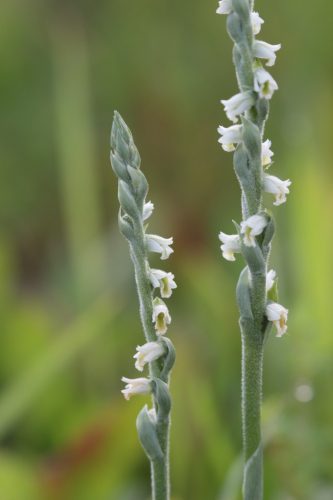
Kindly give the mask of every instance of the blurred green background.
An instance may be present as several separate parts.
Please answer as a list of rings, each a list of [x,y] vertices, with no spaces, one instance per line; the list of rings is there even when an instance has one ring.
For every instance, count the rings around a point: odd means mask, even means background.
[[[121,376],[135,376],[132,356],[142,337],[127,244],[118,233],[116,181],[109,165],[109,134],[114,108],[120,111],[132,129],[143,159],[142,167],[150,182],[150,197],[156,208],[150,224],[151,232],[175,238],[175,255],[160,267],[175,273],[178,288],[168,304],[174,320],[168,332],[177,349],[177,363],[173,373],[172,480],[174,500],[238,500],[241,444],[240,417],[240,339],[234,289],[243,262],[232,264],[221,259],[217,231],[233,232],[232,219],[240,220],[239,190],[232,168],[232,158],[217,145],[217,125],[228,124],[219,101],[237,92],[224,16],[215,15],[217,1],[113,0],[88,1],[2,0],[0,8],[0,214],[0,340],[0,500],[144,500],[149,498],[149,467],[135,435],[135,418],[145,399],[135,398],[128,403],[121,397]],[[294,181],[288,203],[274,210],[278,227],[271,264],[280,276],[280,302],[290,309],[289,333],[281,340],[271,337],[266,350],[263,417],[266,446],[265,498],[272,500],[328,500],[333,498],[332,300],[333,118],[333,3],[305,0],[260,2],[255,5],[266,22],[259,38],[283,45],[272,73],[281,87],[273,98],[267,135],[273,142],[275,161],[270,173]],[[151,260],[155,268],[161,264],[155,255]]]

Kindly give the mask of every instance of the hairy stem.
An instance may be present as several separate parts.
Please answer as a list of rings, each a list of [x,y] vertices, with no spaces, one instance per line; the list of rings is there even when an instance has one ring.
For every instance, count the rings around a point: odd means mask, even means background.
[[[153,308],[152,305],[152,287],[147,272],[147,259],[144,241],[143,229],[139,228],[136,232],[136,236],[135,243],[131,243],[131,255],[134,266],[137,289],[140,307],[140,315],[145,337],[148,343],[158,340],[152,321]],[[169,500],[170,496],[169,457],[169,439],[170,419],[169,415],[164,422],[158,423],[157,428],[157,433],[163,454],[163,458],[151,462],[152,500]],[[151,376],[160,378],[161,373],[158,361],[149,363],[149,371]],[[156,401],[153,396],[153,403],[156,410]]]
[[[255,337],[242,334],[242,413],[243,435],[243,446],[246,465],[244,471],[244,500],[261,500],[263,493],[262,455],[261,438],[261,409],[262,387],[263,349],[263,343],[261,334]],[[251,460],[256,460],[255,466],[251,466]]]

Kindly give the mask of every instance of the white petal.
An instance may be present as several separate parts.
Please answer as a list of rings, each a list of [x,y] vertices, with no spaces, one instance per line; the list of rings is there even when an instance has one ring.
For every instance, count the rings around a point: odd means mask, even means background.
[[[272,162],[272,157],[274,154],[272,150],[270,149],[271,147],[271,141],[268,139],[262,143],[262,153],[261,151],[262,166],[265,167],[269,166]]]
[[[274,282],[276,278],[276,274],[275,270],[272,269],[267,273],[266,278],[266,292],[270,291],[274,284]]]
[[[264,22],[264,20],[260,17],[258,12],[252,12],[251,15],[251,22],[252,26],[253,34],[256,35],[260,32],[261,28],[261,26]]]
[[[276,54],[274,53],[276,52],[281,48],[281,44],[277,44],[273,45],[266,42],[262,41],[255,40],[253,46],[253,52],[255,57],[265,59],[266,61],[266,65],[269,66],[273,66],[275,62],[276,58]]]
[[[241,232],[244,236],[243,235],[243,240],[245,245],[251,247],[255,247],[256,243],[255,236],[260,235],[267,224],[267,220],[264,216],[256,214],[250,217],[245,221],[241,221]]]
[[[216,11],[216,13],[225,15],[231,13],[232,9],[232,0],[220,0],[219,3],[219,5]]]
[[[147,220],[151,215],[154,209],[154,204],[150,201],[146,203],[145,202],[143,209],[143,221]]]
[[[233,96],[227,100],[221,100],[221,102],[224,106],[224,109],[228,118],[235,123],[238,121],[238,116],[246,111],[251,108],[254,102],[253,96],[251,91],[247,91],[249,92],[239,93]]]

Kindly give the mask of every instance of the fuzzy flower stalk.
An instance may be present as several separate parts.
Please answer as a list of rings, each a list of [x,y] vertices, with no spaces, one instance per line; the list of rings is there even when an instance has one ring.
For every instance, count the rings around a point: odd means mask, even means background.
[[[172,342],[165,336],[172,320],[167,305],[161,298],[168,299],[176,287],[173,273],[150,268],[148,257],[149,251],[159,254],[161,260],[166,260],[173,253],[172,244],[174,239],[146,233],[147,221],[155,208],[152,202],[146,200],[148,189],[148,183],[140,168],[140,157],[131,133],[121,116],[116,111],[111,132],[111,153],[110,157],[113,170],[118,179],[118,195],[120,207],[118,220],[120,231],[129,243],[130,255],[133,263],[145,343],[136,347],[135,360],[135,368],[142,373],[148,366],[148,375],[132,379],[123,377],[125,388],[121,391],[128,401],[132,396],[150,394],[152,398],[152,406],[149,410],[146,404],[138,415],[136,424],[140,441],[151,465],[152,500],[170,500],[169,464],[169,435],[171,400],[169,392],[169,375],[175,360],[175,352]]]
[[[243,499],[248,500],[263,500],[263,451],[261,428],[262,371],[265,340],[272,326],[276,327],[277,337],[283,336],[287,329],[288,310],[277,302],[276,272],[268,269],[268,263],[271,245],[275,229],[272,215],[263,205],[263,195],[266,191],[274,196],[273,205],[285,204],[291,182],[266,173],[272,162],[271,140],[264,138],[264,129],[269,111],[269,103],[279,85],[267,69],[274,65],[280,44],[273,45],[255,38],[259,33],[264,20],[253,9],[254,0],[220,0],[216,13],[227,16],[227,30],[234,44],[233,58],[239,89],[233,97],[221,101],[228,119],[233,123],[228,127],[220,125],[218,129],[220,136],[218,141],[226,152],[234,152],[233,160],[234,168],[241,190],[242,221],[237,225],[235,234],[220,233],[222,256],[229,261],[234,261],[237,254],[242,254],[246,264],[240,276],[237,287],[237,299],[240,312],[240,324],[242,344],[242,410],[243,444],[245,461],[243,479]]]

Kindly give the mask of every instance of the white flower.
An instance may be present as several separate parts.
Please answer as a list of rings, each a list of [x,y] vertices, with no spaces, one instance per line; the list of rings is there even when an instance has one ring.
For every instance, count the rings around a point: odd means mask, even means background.
[[[272,76],[264,68],[260,67],[255,70],[254,77],[254,87],[255,91],[259,93],[260,98],[271,99],[274,91],[278,89],[278,85]]]
[[[260,17],[258,12],[252,12],[251,15],[251,22],[252,26],[253,34],[256,35],[261,31],[261,26],[264,22],[264,20]]]
[[[161,298],[169,298],[172,294],[173,289],[178,288],[174,280],[174,276],[172,273],[161,270],[154,269],[150,269],[149,275],[151,283],[154,288],[160,288]]]
[[[234,125],[229,127],[218,126],[218,133],[222,135],[218,140],[224,150],[228,152],[231,152],[235,150],[235,144],[239,144],[242,140],[242,133],[243,125]]]
[[[273,286],[276,278],[276,274],[275,270],[272,269],[267,273],[266,278],[266,292],[269,292]]]
[[[265,191],[275,195],[275,201],[273,204],[277,206],[285,202],[286,202],[286,195],[289,194],[289,186],[291,185],[291,181],[289,179],[284,181],[275,176],[265,174],[264,179],[263,186]]]
[[[163,355],[165,350],[162,344],[158,342],[149,342],[141,346],[136,346],[137,353],[133,356],[136,360],[135,364],[135,368],[140,371],[143,371],[145,364],[152,362],[159,358]]]
[[[232,10],[232,0],[220,0],[219,3],[219,5],[216,11],[216,13],[221,14],[229,14]]]
[[[146,238],[147,247],[148,251],[159,253],[161,254],[161,260],[166,260],[174,250],[169,246],[173,244],[173,238],[164,238],[156,235],[148,234],[147,233]]]
[[[143,209],[143,221],[147,220],[151,215],[154,209],[154,204],[150,201],[146,203],[145,202]]]
[[[255,40],[253,46],[253,53],[256,58],[259,58],[267,60],[266,65],[269,66],[273,66],[275,62],[276,58],[276,56],[275,52],[276,52],[281,48],[281,44],[272,45],[263,41],[261,41]]]
[[[125,389],[121,391],[126,399],[129,400],[132,395],[141,394],[148,394],[152,391],[151,390],[150,380],[146,378],[141,378],[131,379],[124,377],[122,377],[122,381],[126,383]]]
[[[226,260],[231,261],[235,261],[235,258],[234,253],[240,253],[241,249],[240,244],[240,239],[238,235],[229,235],[222,232],[219,233],[219,238],[222,243],[221,248],[223,256]]]
[[[267,224],[267,221],[265,217],[261,215],[253,215],[246,220],[241,222],[241,232],[244,236],[244,243],[246,246],[253,247],[256,245],[255,236],[260,235]]]
[[[262,166],[265,167],[269,166],[272,162],[272,157],[274,154],[270,148],[272,143],[271,142],[268,138],[267,140],[262,143],[262,153],[261,151]]]
[[[288,310],[280,304],[276,303],[271,303],[266,306],[266,315],[269,321],[273,322],[277,330],[277,337],[281,337],[285,334],[287,330],[287,326]]]
[[[227,100],[221,100],[221,102],[224,106],[224,109],[228,118],[234,123],[238,121],[238,116],[246,111],[251,108],[254,102],[254,100],[251,90],[243,93],[239,93]]]
[[[153,302],[153,311],[152,320],[155,324],[155,327],[157,335],[162,335],[166,333],[168,325],[171,323],[171,317],[169,313],[168,309],[165,303],[159,298],[155,298]]]

